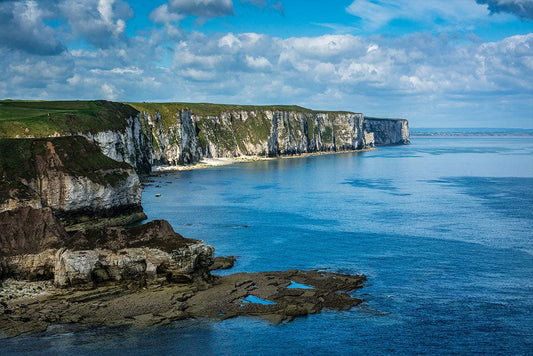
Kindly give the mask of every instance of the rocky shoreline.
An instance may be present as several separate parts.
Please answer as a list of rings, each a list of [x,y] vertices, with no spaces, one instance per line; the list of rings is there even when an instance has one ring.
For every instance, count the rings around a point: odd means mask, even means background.
[[[61,324],[74,324],[81,327],[143,326],[160,325],[187,318],[226,319],[245,315],[261,317],[275,324],[291,321],[294,317],[317,313],[323,309],[342,310],[357,305],[362,301],[351,296],[349,292],[362,287],[365,277],[318,271],[302,271],[292,270],[281,272],[239,273],[223,276],[212,275],[212,271],[233,268],[235,257],[214,257],[214,248],[200,241],[185,238],[174,231],[167,221],[157,220],[131,227],[119,226],[86,230],[68,233],[50,208],[37,209],[26,207],[0,214],[0,275],[0,337],[12,337],[25,333],[44,332],[49,326]]]
[[[360,299],[351,296],[349,292],[361,287],[366,277],[316,271],[304,271],[290,270],[281,272],[239,273],[226,276],[212,276],[209,281],[198,279],[190,283],[175,283],[147,284],[142,281],[134,281],[73,288],[58,288],[47,282],[21,282],[9,280],[0,288],[0,336],[9,338],[25,333],[35,333],[44,331],[50,326],[56,324],[74,324],[87,327],[142,326],[164,325],[173,321],[191,318],[209,318],[221,320],[246,315],[261,317],[275,324],[292,321],[295,317],[318,313],[323,309],[338,310],[348,309],[361,303]]]

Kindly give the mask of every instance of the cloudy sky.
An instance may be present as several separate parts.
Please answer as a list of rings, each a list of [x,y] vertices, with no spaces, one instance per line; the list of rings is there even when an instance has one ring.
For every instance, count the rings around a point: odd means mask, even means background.
[[[512,127],[533,128],[533,0],[187,0],[17,0],[0,0],[0,99],[105,99],[121,101],[180,101],[248,104],[294,104],[321,110],[350,110],[372,116],[408,118],[412,127]]]

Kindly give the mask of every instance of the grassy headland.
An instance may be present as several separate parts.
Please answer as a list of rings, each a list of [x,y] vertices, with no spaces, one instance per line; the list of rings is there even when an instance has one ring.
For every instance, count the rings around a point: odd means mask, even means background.
[[[100,100],[96,101],[27,101],[1,100],[0,105],[0,137],[39,137],[55,135],[71,135],[76,133],[97,132],[111,130],[124,130],[127,125],[126,118],[136,115],[137,111],[130,106],[119,103]]]

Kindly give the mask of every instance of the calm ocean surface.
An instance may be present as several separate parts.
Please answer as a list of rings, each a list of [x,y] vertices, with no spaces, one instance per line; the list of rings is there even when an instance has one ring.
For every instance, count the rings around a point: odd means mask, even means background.
[[[257,162],[170,174],[160,177],[144,191],[143,206],[150,219],[166,219],[184,236],[203,240],[216,248],[216,255],[238,255],[237,266],[225,273],[317,268],[340,272],[366,274],[368,283],[354,295],[366,299],[362,306],[343,312],[326,312],[276,326],[255,318],[239,318],[222,322],[207,320],[188,320],[163,327],[132,330],[106,328],[84,331],[58,326],[46,333],[0,341],[0,353],[45,353],[250,355],[465,354],[533,354],[533,138],[487,137],[466,138],[456,137],[412,138],[412,145],[385,147],[374,151]]]

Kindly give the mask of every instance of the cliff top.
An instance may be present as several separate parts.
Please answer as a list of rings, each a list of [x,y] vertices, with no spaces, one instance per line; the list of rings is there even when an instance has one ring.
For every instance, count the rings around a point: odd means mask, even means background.
[[[151,113],[160,112],[163,117],[163,123],[167,119],[172,119],[177,112],[184,110],[189,110],[194,114],[200,116],[219,116],[225,112],[239,112],[284,111],[300,113],[355,114],[348,111],[336,111],[314,110],[295,105],[238,105],[203,103],[188,103],[184,102],[164,103],[136,102],[121,103],[102,100],[90,101],[39,101],[17,100],[0,100],[0,137],[8,138],[41,137],[63,135],[71,135],[79,133],[124,130],[127,126],[126,118],[137,115],[138,111]]]
[[[295,105],[244,105],[224,104],[202,103],[187,103],[183,102],[165,103],[148,103],[146,102],[138,103],[131,102],[127,103],[139,111],[151,114],[158,112],[161,114],[162,121],[167,128],[174,122],[176,113],[185,110],[190,110],[193,115],[205,117],[209,116],[214,117],[220,117],[223,113],[246,112],[250,113],[252,112],[259,113],[267,111],[275,112],[279,111],[299,113],[309,114],[318,113],[325,113],[338,114],[342,113],[351,114],[355,114],[347,111],[319,111],[310,109]],[[260,118],[265,115],[259,114]]]
[[[382,118],[367,116],[365,116],[365,119],[372,120],[382,120],[397,121],[401,121],[405,122],[409,121],[407,119],[397,118]]]
[[[124,130],[127,126],[126,118],[136,115],[137,111],[130,106],[119,103],[100,100],[96,101],[36,101],[0,100],[0,137],[39,137],[55,135],[69,135],[88,132],[98,132],[106,130]]]
[[[188,103],[184,102],[164,103],[152,103],[144,102],[140,103],[130,102],[128,104],[140,111],[154,112],[155,111],[165,111],[161,113],[163,114],[166,112],[175,112],[181,110],[191,110],[192,113],[201,116],[217,116],[224,112],[229,112],[244,111],[248,112],[257,111],[286,111],[304,113],[314,113],[318,112],[323,113],[348,113],[352,114],[354,112],[342,111],[336,111],[314,110],[295,105],[245,105],[225,104],[203,103]]]

